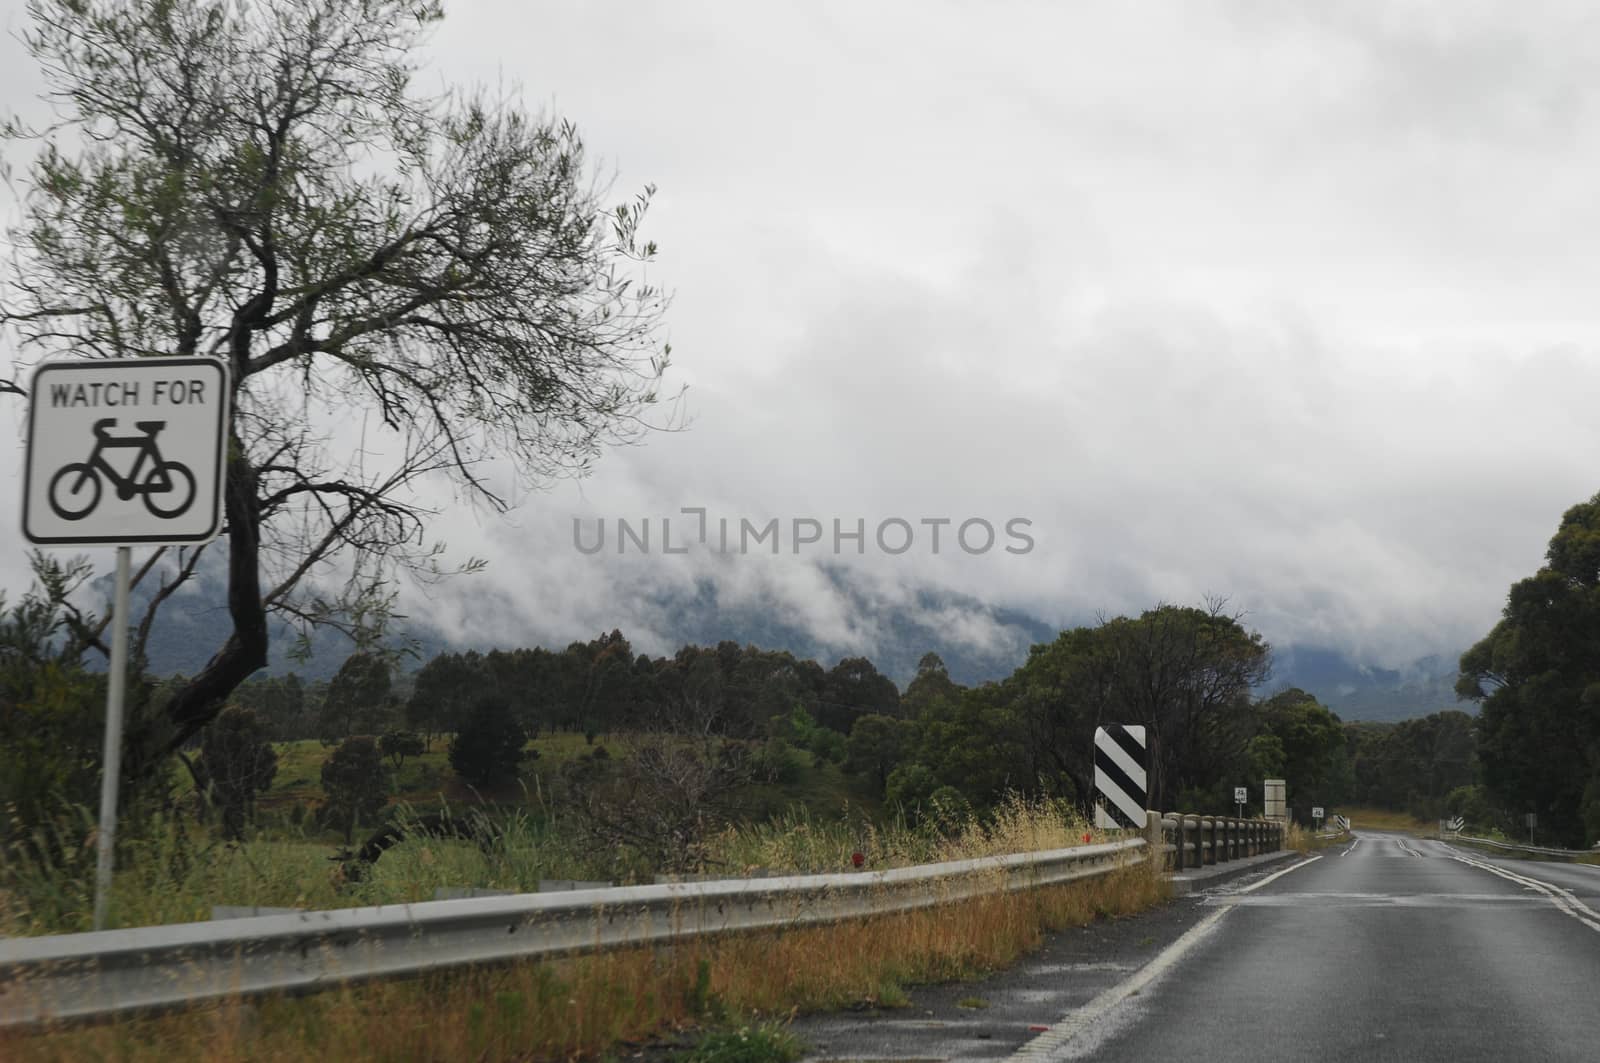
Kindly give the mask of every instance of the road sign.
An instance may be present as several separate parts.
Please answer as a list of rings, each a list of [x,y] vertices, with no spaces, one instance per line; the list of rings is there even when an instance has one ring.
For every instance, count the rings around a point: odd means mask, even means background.
[[[1456,816],[1448,821],[1448,830],[1455,833],[1459,833],[1463,830],[1465,825],[1464,818],[1460,816]]]
[[[227,366],[217,358],[193,357],[56,362],[42,365],[33,374],[22,507],[24,536],[34,544],[63,546],[204,543],[215,537],[222,523],[222,490],[230,392]]]
[[[1324,808],[1321,806],[1313,806],[1311,813],[1313,819],[1321,821],[1324,817]]]
[[[1285,781],[1280,779],[1269,779],[1264,781],[1264,809],[1263,814],[1265,818],[1281,822],[1287,821],[1286,788]]]
[[[1247,787],[1234,787],[1234,800],[1236,804],[1241,805],[1247,801]]]
[[[1094,738],[1095,825],[1100,828],[1132,827],[1142,829],[1146,823],[1147,791],[1147,753],[1146,730],[1144,726],[1112,724],[1096,728]]]

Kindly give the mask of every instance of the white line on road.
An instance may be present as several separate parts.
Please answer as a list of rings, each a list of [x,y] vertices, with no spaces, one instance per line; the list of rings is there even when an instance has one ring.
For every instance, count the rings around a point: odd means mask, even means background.
[[[1596,932],[1600,932],[1600,914],[1562,887],[1485,862],[1471,858],[1450,846],[1444,845],[1451,858],[1546,894],[1557,909],[1577,920]]]
[[[1017,1062],[1076,1058],[1093,1049],[1100,1038],[1089,1038],[1079,1045],[1069,1044],[1089,1031],[1119,1005],[1145,988],[1177,964],[1190,950],[1210,933],[1234,905],[1225,899],[1221,908],[1200,921],[1126,980],[1102,992],[1086,1004],[1068,1013],[1054,1023],[1049,1030],[1023,1045],[1010,1059]],[[1321,858],[1312,856],[1236,891],[1235,896],[1258,889]]]
[[[1358,835],[1350,846],[1346,849],[1341,851],[1339,855],[1343,857],[1348,855],[1355,850],[1360,843],[1362,837]]]

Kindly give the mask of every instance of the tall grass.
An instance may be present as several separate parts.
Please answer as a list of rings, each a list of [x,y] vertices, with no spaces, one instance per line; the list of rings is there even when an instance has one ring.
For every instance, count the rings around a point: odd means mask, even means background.
[[[1165,898],[1166,886],[1146,864],[1102,877],[1038,890],[995,893],[958,904],[831,926],[696,939],[663,948],[633,948],[551,962],[455,972],[411,981],[338,988],[312,998],[223,1004],[175,1015],[28,1036],[0,1035],[0,1059],[24,1061],[111,1059],[173,1063],[192,1061],[364,1058],[385,1061],[527,1060],[590,1057],[627,1042],[716,1017],[781,1018],[802,1011],[897,998],[903,985],[976,975],[1008,964],[1040,944],[1046,932],[1140,910]]]
[[[345,877],[330,845],[307,837],[260,837],[241,843],[222,843],[188,822],[157,817],[124,845],[110,904],[110,926],[144,926],[207,920],[213,905],[317,909],[432,900],[438,887],[475,887],[532,893],[545,878],[648,883],[656,870],[625,853],[591,847],[558,816],[536,817],[521,809],[503,815],[483,842],[421,836],[408,838],[385,853],[358,882]],[[797,809],[768,822],[735,825],[713,836],[708,847],[712,872],[733,877],[759,870],[777,873],[818,873],[853,869],[852,854],[861,852],[867,870],[1009,853],[1058,849],[1102,838],[1066,803],[1012,797],[986,817],[933,815],[913,825],[901,817],[882,825],[850,812],[828,820]],[[18,850],[10,855],[0,891],[0,933],[20,936],[89,930],[92,916],[93,820],[85,818],[54,839],[53,851],[68,853],[67,862],[43,863]]]

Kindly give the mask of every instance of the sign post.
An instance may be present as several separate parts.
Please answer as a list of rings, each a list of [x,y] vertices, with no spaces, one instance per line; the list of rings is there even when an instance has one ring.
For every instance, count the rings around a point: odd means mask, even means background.
[[[1314,828],[1319,830],[1324,817],[1324,808],[1321,806],[1313,806],[1311,813],[1314,821]]]
[[[196,545],[211,541],[220,531],[231,391],[227,363],[214,358],[190,357],[58,362],[41,365],[32,376],[21,519],[26,540],[41,546],[115,546],[116,555],[97,850],[93,929],[105,928],[114,862],[128,645],[131,545]]]
[[[1526,825],[1529,831],[1529,846],[1535,845],[1535,837],[1534,833],[1537,822],[1537,814],[1529,811],[1526,815]]]
[[[1247,799],[1247,788],[1242,786],[1234,787],[1234,798],[1237,808],[1237,817],[1243,819],[1243,805]]]

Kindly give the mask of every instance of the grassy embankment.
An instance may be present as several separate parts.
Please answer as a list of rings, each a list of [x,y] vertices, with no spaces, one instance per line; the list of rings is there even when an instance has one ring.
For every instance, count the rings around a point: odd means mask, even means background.
[[[1047,889],[995,894],[959,904],[831,927],[737,935],[661,948],[640,948],[491,970],[465,971],[404,982],[338,988],[312,998],[211,1006],[194,1012],[24,1037],[0,1037],[0,1058],[23,1060],[116,1059],[160,1061],[327,1058],[398,1060],[544,1059],[596,1055],[621,1044],[697,1024],[782,1018],[799,1011],[854,1005],[904,1002],[904,985],[969,977],[1004,966],[1039,944],[1047,931],[1140,911],[1164,899],[1167,887],[1142,865],[1114,875]],[[985,823],[972,819],[938,829],[875,828],[865,834],[873,867],[1081,845],[1086,827],[1053,805],[1013,802]],[[845,820],[820,821],[798,811],[786,821],[732,829],[717,842],[728,858],[776,868],[807,870],[838,867],[863,840],[861,826]],[[413,895],[430,893],[435,867],[467,858],[456,843],[418,840],[401,845],[383,889]],[[179,884],[167,883],[168,892],[189,892]]]

